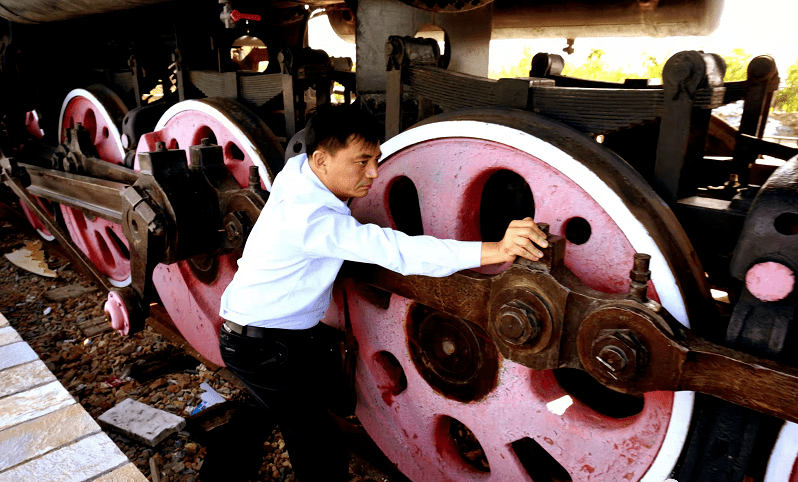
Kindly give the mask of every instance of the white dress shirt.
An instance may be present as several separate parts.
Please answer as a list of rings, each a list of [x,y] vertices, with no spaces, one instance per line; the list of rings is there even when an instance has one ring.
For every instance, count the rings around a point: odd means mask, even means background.
[[[446,276],[460,270],[479,267],[481,257],[481,243],[438,239],[431,236],[409,236],[401,232],[371,224],[363,225],[351,216],[349,208],[326,187],[311,169],[305,153],[289,159],[274,181],[269,198],[248,238],[234,278],[223,294],[221,301],[220,316],[237,324],[286,329],[305,329],[316,325],[323,317],[331,302],[332,285],[344,260],[376,264],[404,275],[416,274],[438,277]]]

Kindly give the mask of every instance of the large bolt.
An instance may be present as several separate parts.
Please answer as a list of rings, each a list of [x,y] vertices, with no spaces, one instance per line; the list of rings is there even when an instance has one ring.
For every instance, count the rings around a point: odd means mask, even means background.
[[[532,308],[521,302],[516,301],[512,301],[503,305],[500,309],[498,319],[497,330],[500,336],[507,342],[514,345],[522,345],[528,341],[537,337],[540,332],[540,326]]]
[[[617,372],[622,370],[628,365],[628,360],[623,350],[615,346],[605,346],[598,354],[597,358],[606,368],[612,372]]]
[[[163,222],[159,219],[153,219],[148,225],[148,229],[154,236],[161,237],[164,233],[164,227]]]
[[[648,281],[650,280],[651,274],[649,267],[651,256],[643,253],[635,253],[633,268],[630,272],[630,289],[627,298],[644,304],[647,300]]]
[[[234,248],[239,248],[243,246],[247,232],[250,227],[249,222],[244,212],[238,211],[234,211],[225,216],[223,221],[224,225],[225,234],[230,245]]]
[[[248,187],[252,189],[256,188],[260,188],[261,182],[259,174],[258,167],[256,166],[250,166],[249,169]]]
[[[592,344],[592,352],[601,370],[614,379],[627,379],[634,378],[646,362],[646,350],[631,330],[603,330]]]

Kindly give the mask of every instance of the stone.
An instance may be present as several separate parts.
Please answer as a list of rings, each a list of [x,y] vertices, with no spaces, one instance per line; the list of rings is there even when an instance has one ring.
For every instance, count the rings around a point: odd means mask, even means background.
[[[97,420],[128,437],[142,442],[153,447],[168,436],[181,430],[185,426],[186,422],[184,418],[149,406],[131,399],[126,399],[100,416]]]
[[[53,302],[62,302],[70,299],[79,297],[96,290],[96,287],[89,286],[85,286],[78,284],[73,284],[58,288],[52,289],[44,293],[44,297]]]
[[[8,326],[9,324],[7,319],[1,312],[0,314],[0,327]]]

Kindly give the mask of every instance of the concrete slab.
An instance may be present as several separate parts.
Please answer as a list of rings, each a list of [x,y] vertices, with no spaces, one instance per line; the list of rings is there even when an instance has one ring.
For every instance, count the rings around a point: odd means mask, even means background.
[[[92,481],[94,482],[146,482],[149,480],[131,463],[117,469],[112,472]]]
[[[138,440],[151,446],[155,446],[166,437],[181,430],[186,424],[185,418],[149,406],[128,398],[98,417],[98,421],[133,439]]]
[[[56,377],[50,372],[44,362],[37,360],[13,367],[0,371],[0,398],[31,389],[37,386],[56,381]]]
[[[0,431],[17,424],[28,421],[76,403],[72,397],[64,387],[57,381],[0,399]]]
[[[0,346],[0,370],[37,360],[38,356],[28,344],[23,342],[18,342],[7,345]]]
[[[33,459],[59,447],[69,444],[92,434],[101,433],[100,427],[80,405],[74,404],[33,420],[12,427],[0,432],[0,472],[19,464]]]
[[[85,438],[5,471],[0,473],[0,482],[40,481],[55,482],[84,482],[128,464],[128,460],[115,444],[103,432]]]
[[[9,326],[4,327],[0,327],[0,346],[2,346],[23,341],[19,334],[15,330]]]

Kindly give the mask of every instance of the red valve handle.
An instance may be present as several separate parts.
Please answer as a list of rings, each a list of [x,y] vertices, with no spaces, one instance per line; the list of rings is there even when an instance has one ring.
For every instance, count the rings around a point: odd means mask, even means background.
[[[237,22],[242,19],[256,21],[261,21],[261,15],[249,14],[244,14],[236,10],[230,11],[230,17],[233,21]]]

